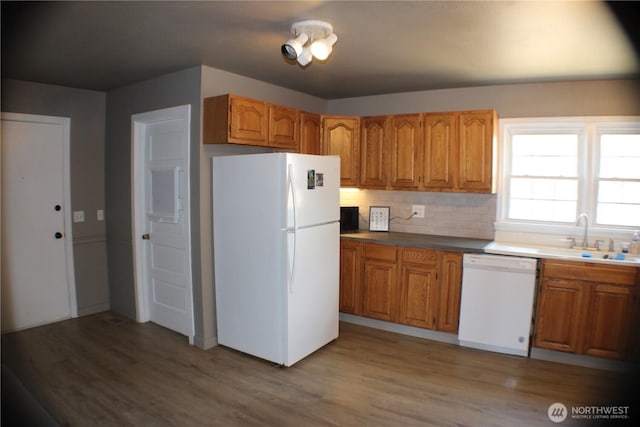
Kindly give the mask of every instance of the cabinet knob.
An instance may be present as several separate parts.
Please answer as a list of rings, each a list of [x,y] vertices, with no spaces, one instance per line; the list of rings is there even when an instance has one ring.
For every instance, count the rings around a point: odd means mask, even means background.
[[[142,239],[145,240],[150,240],[150,234],[148,233],[146,233],[142,235]]]
[[[61,239],[63,236],[64,235],[60,232],[56,232],[54,235],[55,239]]]

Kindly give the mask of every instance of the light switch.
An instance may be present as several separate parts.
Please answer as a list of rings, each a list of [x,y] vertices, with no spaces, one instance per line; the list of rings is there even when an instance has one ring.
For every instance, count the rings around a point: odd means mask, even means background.
[[[103,221],[104,219],[104,210],[100,209],[98,210],[97,211],[97,220],[99,221]]]
[[[83,222],[85,221],[84,211],[74,211],[73,214],[73,219],[74,223]]]

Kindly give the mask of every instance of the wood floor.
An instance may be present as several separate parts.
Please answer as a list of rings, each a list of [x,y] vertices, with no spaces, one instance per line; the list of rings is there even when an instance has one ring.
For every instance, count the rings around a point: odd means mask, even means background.
[[[550,426],[547,410],[551,403],[560,402],[567,405],[623,405],[627,396],[621,395],[622,386],[636,381],[628,375],[470,349],[342,323],[339,339],[290,368],[281,368],[223,347],[218,347],[205,351],[189,346],[185,338],[151,323],[140,324],[108,312],[2,336],[2,363],[10,368],[49,413],[63,426],[436,426]],[[568,419],[561,425],[586,425],[583,420]]]

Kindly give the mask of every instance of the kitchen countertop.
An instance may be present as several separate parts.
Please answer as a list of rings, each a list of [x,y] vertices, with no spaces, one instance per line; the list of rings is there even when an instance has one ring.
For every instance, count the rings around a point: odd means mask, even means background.
[[[360,231],[340,234],[341,239],[364,241],[375,243],[431,249],[455,251],[470,253],[483,253],[486,246],[493,242],[491,240],[446,236],[432,235],[398,232],[372,232],[365,230]]]

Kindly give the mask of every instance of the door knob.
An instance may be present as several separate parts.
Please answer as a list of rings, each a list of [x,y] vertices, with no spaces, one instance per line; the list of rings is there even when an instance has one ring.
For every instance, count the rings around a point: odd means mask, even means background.
[[[63,236],[64,235],[60,232],[56,232],[54,235],[55,238],[57,239],[61,239]]]
[[[150,240],[150,234],[148,233],[146,233],[142,235],[142,239],[145,240]]]

